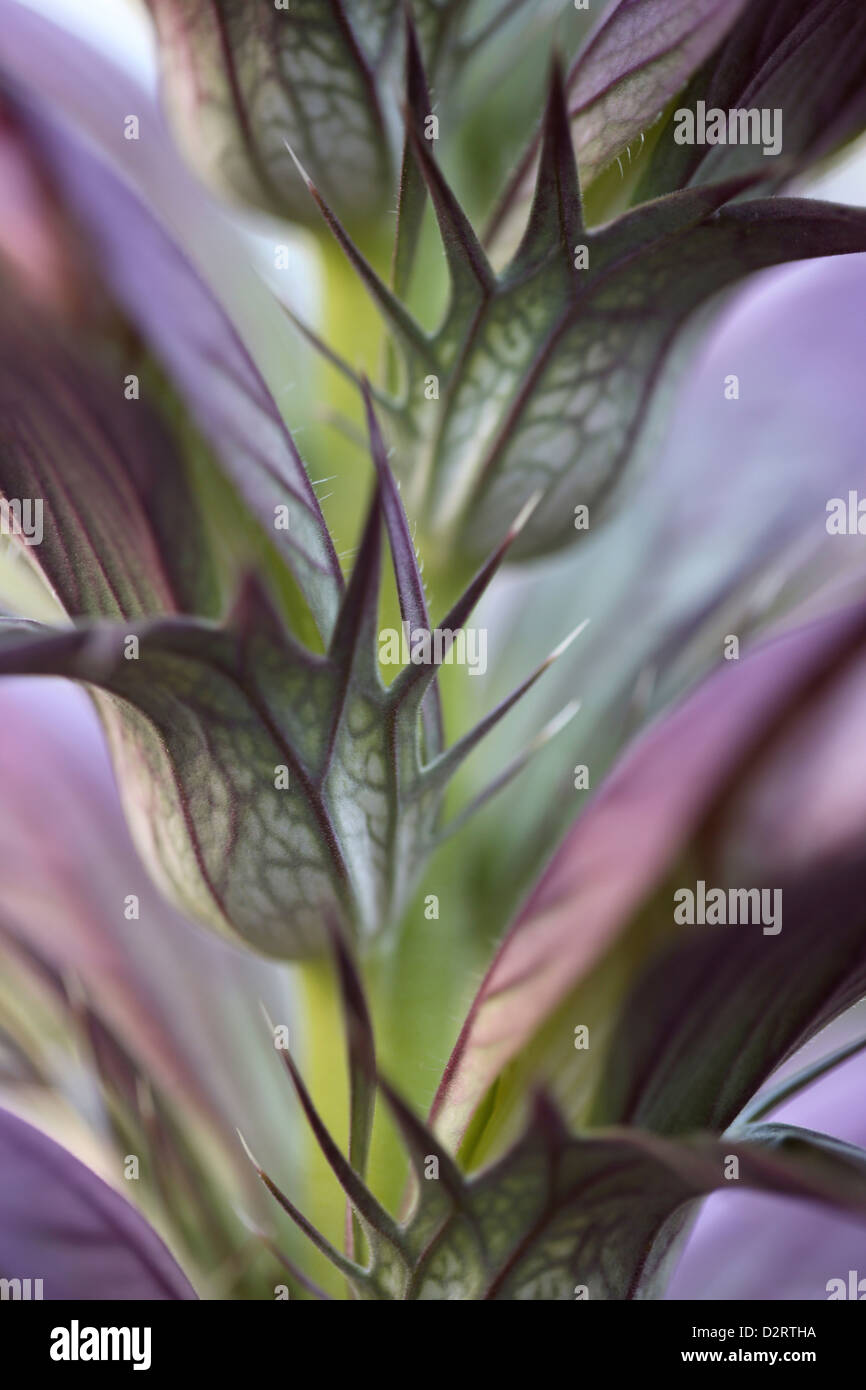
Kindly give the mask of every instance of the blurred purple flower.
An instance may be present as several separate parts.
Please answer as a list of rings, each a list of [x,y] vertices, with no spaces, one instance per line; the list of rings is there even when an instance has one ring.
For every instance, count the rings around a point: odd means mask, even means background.
[[[7,1112],[0,1110],[0,1266],[5,1280],[27,1284],[27,1289],[2,1296],[52,1300],[143,1301],[195,1299],[195,1292],[159,1238],[135,1208],[50,1139]]]
[[[710,1197],[700,1214],[666,1293],[668,1299],[794,1301],[827,1299],[827,1282],[841,1277],[847,1284],[849,1270],[858,1270],[858,1279],[866,1277],[866,1231],[863,1226],[819,1207],[755,1193],[727,1191]],[[814,1086],[772,1112],[774,1121],[819,1130],[866,1149],[866,1110],[861,1103],[866,1079],[866,1058],[859,1056],[844,1063]]]

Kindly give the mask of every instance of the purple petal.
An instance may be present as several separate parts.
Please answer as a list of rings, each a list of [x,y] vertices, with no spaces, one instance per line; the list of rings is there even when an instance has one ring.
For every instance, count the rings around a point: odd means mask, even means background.
[[[552,1012],[595,965],[664,876],[725,789],[734,770],[767,737],[813,679],[863,635],[866,613],[861,606],[794,630],[755,649],[746,659],[721,669],[669,715],[656,722],[619,763],[575,825],[507,935],[475,999],[442,1080],[432,1113],[438,1131],[452,1144],[458,1143],[477,1105],[502,1069],[525,1047]]]
[[[126,175],[132,157],[149,173],[145,182],[154,182],[152,158],[161,158],[163,182],[172,188],[171,216],[186,212],[190,198],[187,181],[157,108],[143,91],[84,44],[16,4],[1,3],[5,34],[0,70],[12,88],[22,122],[62,196],[86,228],[107,285],[171,375],[203,434],[211,443],[232,482],[277,545],[282,547],[324,634],[330,630],[342,586],[341,570],[315,495],[296,448],[260,372],[219,301],[182,249],[168,218],[157,220]],[[138,142],[123,140],[124,120],[131,111],[139,116],[141,136]],[[291,528],[274,530],[274,508],[288,506]],[[113,163],[96,150],[97,141],[112,151]],[[153,205],[163,211],[165,189]],[[99,93],[99,103],[92,106],[91,90]]]
[[[0,1111],[0,1263],[4,1279],[42,1280],[42,1297],[47,1300],[117,1301],[194,1300],[197,1295],[163,1243],[137,1210],[64,1149],[9,1112]]]
[[[812,1205],[750,1193],[730,1191],[710,1197],[703,1208],[667,1291],[668,1299],[734,1300],[826,1300],[828,1280],[836,1278],[848,1279],[849,1270],[859,1271],[858,1278],[866,1277],[866,1244],[862,1226]],[[860,1102],[866,1077],[866,1060],[861,1055],[847,1062],[823,1081],[777,1110],[773,1119],[816,1129],[866,1148],[866,1113]]]
[[[131,845],[98,721],[87,696],[65,682],[13,679],[0,683],[0,784],[0,919],[7,930],[64,974],[79,978],[92,1005],[156,1086],[209,1125],[242,1163],[234,1132],[237,1125],[269,1163],[284,1153],[292,1132],[291,1120],[279,1103],[284,1088],[258,1004],[264,998],[277,1021],[288,1022],[295,1012],[284,980],[247,952],[239,952],[192,925],[159,895]],[[139,898],[139,918],[127,920],[124,903],[131,893]]]

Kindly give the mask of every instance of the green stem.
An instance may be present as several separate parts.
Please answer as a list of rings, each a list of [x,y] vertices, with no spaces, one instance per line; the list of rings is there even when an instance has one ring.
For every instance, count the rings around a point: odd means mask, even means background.
[[[322,1119],[340,1146],[347,1152],[348,1137],[349,1094],[346,1061],[344,1029],[337,986],[330,959],[325,958],[302,962],[295,969],[296,982],[302,1002],[303,1024],[298,1053],[305,1081]],[[332,1244],[342,1250],[345,1242],[345,1197],[309,1129],[304,1125],[306,1189],[303,1206],[304,1214]],[[316,1278],[335,1297],[345,1297],[345,1285],[341,1275],[324,1261],[317,1261]],[[313,1269],[313,1254],[306,1268]],[[304,1123],[299,1111],[299,1124]]]

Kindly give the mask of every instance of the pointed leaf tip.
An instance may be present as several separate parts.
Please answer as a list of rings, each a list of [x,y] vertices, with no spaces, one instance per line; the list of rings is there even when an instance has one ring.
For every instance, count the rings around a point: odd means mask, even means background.
[[[329,230],[358,276],[389,327],[407,351],[427,360],[430,356],[430,343],[416,320],[384,282],[360,250],[320,191],[298,165],[300,170]]]
[[[542,729],[530,745],[529,751],[534,752],[551,740],[573,720],[581,710],[582,703],[579,699],[575,699],[564,706]]]
[[[402,1251],[402,1236],[400,1228],[345,1157],[322,1118],[289,1051],[282,1048],[282,1061],[288,1073],[307,1121],[320,1150],[349,1201],[374,1238],[379,1236],[397,1251]]]
[[[444,842],[475,816],[484,805],[514,780],[533,756],[562,731],[578,713],[581,707],[581,700],[574,700],[565,706],[559,713],[549,720],[523,750],[516,755],[488,785],[482,789],[462,811],[457,814],[441,831],[438,838],[440,843]]]
[[[317,202],[320,202],[320,196],[312,179],[305,169],[288,140],[284,138],[283,142],[301,178],[305,185]]]
[[[408,127],[415,124],[422,125],[431,108],[431,100],[419,46],[410,11],[406,4],[404,11],[406,33],[404,134],[396,233],[392,263],[392,285],[395,292],[404,302],[408,292],[426,205],[427,191],[424,177],[415,155]]]
[[[413,119],[422,122],[430,110],[430,93],[416,28],[409,5],[404,3],[403,10],[405,34],[407,123]]]
[[[542,499],[544,493],[539,488],[525,503],[513,521],[506,535],[471,581],[464,592],[441,621],[440,626],[445,631],[456,631],[463,628],[504,560],[509,549],[522,532]],[[413,664],[401,674],[392,687],[395,699],[400,702],[412,691],[424,689],[435,680],[437,669],[433,662]]]
[[[591,622],[591,618],[586,618],[573,629],[551,652],[542,665],[539,672],[547,669],[562,656],[575,641],[586,629]]]
[[[423,583],[406,515],[395,478],[388,462],[387,454],[373,405],[369,383],[365,377],[361,380],[372,456],[378,476],[402,619],[414,628],[431,629]],[[428,754],[436,757],[444,745],[444,726],[438,684],[432,683],[422,703],[421,709]],[[427,668],[410,667],[411,672]]]
[[[402,618],[416,626],[430,627],[423,584],[408,523],[397,483],[388,461],[388,455],[375,412],[369,381],[363,376],[362,388],[371,453],[378,480],[397,582]]]
[[[264,1173],[262,1168],[252,1151],[243,1134],[239,1128],[235,1129],[246,1156],[260,1177],[264,1178]]]
[[[428,149],[425,136],[416,129],[414,121],[410,118],[407,123],[407,135],[432,200],[452,279],[454,298],[462,301],[468,292],[487,297],[493,294],[496,286],[496,277],[480,241],[454,193]],[[465,312],[465,306],[461,306],[461,312]]]
[[[583,234],[584,227],[580,183],[572,140],[562,68],[556,54],[551,63],[546,107],[543,121],[541,154],[536,175],[533,199],[523,238],[512,263],[511,271],[522,271],[548,256],[553,249],[559,247],[570,270],[575,246]]]
[[[491,732],[573,642],[587,626],[590,620],[586,618],[527,678],[472,729],[444,752],[427,771],[430,782],[441,786],[449,781],[464,761],[487,734]],[[476,800],[459,819],[464,819],[494,794],[522,768],[531,750],[531,746],[512,762]],[[456,822],[444,833],[449,834]]]
[[[536,510],[544,494],[543,489],[537,489],[527,500],[521,508],[511,525],[504,542],[506,548],[519,536]]]

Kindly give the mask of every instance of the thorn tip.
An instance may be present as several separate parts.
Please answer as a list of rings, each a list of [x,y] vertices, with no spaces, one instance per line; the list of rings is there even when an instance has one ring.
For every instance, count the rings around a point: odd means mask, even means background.
[[[544,664],[545,668],[550,666],[563,655],[576,639],[586,629],[590,622],[590,618],[586,618],[561,641],[552,651]]]

